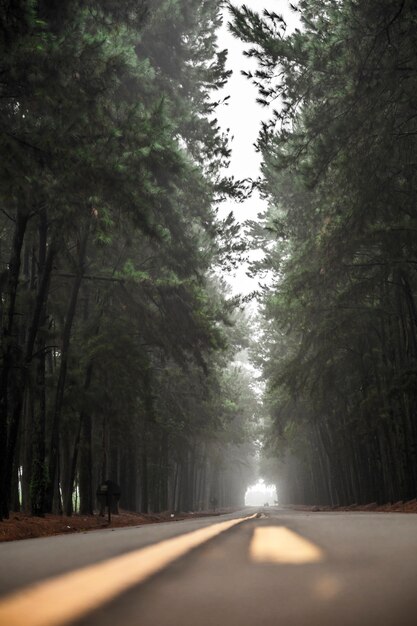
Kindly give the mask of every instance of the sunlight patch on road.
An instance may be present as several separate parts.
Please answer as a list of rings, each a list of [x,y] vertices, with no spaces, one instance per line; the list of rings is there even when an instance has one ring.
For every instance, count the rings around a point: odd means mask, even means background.
[[[301,536],[285,527],[273,526],[255,527],[250,547],[250,557],[253,562],[264,563],[299,564],[318,562],[324,559],[323,551],[317,546]]]
[[[343,586],[341,582],[337,577],[333,576],[324,576],[319,578],[314,582],[313,587],[313,594],[318,598],[325,601],[329,601],[332,600],[341,593]]]
[[[219,523],[125,554],[121,556],[32,585],[5,598],[0,601],[0,626],[60,626],[81,617],[113,599],[130,588],[144,581],[190,551],[244,521],[256,517],[252,515]]]

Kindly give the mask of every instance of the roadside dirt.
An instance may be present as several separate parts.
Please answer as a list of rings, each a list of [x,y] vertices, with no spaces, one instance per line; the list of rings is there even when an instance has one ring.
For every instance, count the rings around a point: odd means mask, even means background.
[[[111,524],[107,523],[107,517],[79,515],[68,516],[52,515],[47,515],[43,518],[35,517],[22,513],[11,513],[9,519],[0,522],[0,542],[72,533],[83,532],[105,528],[116,528],[146,524],[189,519],[206,516],[215,516],[233,511],[231,509],[214,512],[210,511],[195,513],[183,513],[173,514],[169,512],[158,514],[141,514],[121,510],[119,515],[112,515]],[[290,509],[314,512],[360,511],[411,513],[417,513],[417,498],[406,502],[401,501],[382,505],[371,503],[364,505],[353,504],[349,506],[316,506],[288,505]]]
[[[219,515],[225,511],[216,512],[186,513],[173,514],[169,513],[153,514],[148,515],[123,511],[118,515],[112,515],[111,524],[107,523],[107,517],[79,515],[74,515],[70,517],[57,515],[47,515],[43,518],[35,517],[21,513],[11,513],[9,519],[0,521],[0,542],[80,532],[105,528],[114,528],[172,521],[176,521],[204,516]]]
[[[417,498],[406,502],[400,501],[393,503],[387,503],[383,505],[379,505],[375,502],[364,505],[353,504],[349,506],[313,506],[293,505],[288,508],[306,511],[317,512],[350,511],[365,512],[363,511],[380,512],[416,513],[417,513]]]

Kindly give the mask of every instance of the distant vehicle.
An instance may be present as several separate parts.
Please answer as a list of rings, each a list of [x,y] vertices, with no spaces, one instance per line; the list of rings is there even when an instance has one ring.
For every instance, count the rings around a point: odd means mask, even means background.
[[[264,507],[269,507],[269,502],[265,502],[267,503],[264,503]]]

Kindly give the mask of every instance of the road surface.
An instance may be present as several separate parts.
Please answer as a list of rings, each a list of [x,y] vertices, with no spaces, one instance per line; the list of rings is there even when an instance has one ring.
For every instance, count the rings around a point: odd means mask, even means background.
[[[270,507],[258,518],[255,510],[249,509],[230,515],[113,530],[109,529],[79,534],[0,544],[0,626],[55,626],[66,624],[87,626],[306,626],[417,626],[417,516],[392,513],[311,513]]]

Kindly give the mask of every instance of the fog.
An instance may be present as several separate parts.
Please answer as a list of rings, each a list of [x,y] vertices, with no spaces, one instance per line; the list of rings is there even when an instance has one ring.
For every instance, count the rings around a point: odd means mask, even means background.
[[[248,488],[245,495],[245,506],[262,506],[267,503],[272,506],[277,500],[277,496],[276,487],[272,485],[266,485],[263,480],[259,480],[257,483],[249,487]]]

